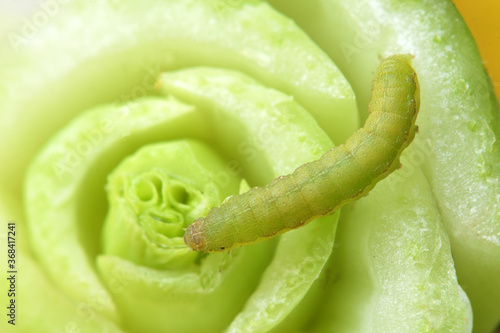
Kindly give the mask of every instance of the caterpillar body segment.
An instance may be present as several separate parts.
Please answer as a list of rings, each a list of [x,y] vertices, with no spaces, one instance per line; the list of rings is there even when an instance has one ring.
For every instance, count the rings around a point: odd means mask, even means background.
[[[420,96],[418,80],[415,70],[411,67],[411,55],[394,55],[383,60],[377,69],[373,83],[369,109],[370,113],[363,127],[351,135],[345,143],[326,152],[320,159],[300,166],[291,174],[279,177],[262,187],[255,187],[242,194],[230,197],[218,207],[212,209],[207,216],[198,218],[188,227],[184,237],[185,243],[193,250],[207,252],[217,252],[227,250],[237,246],[261,241],[299,227],[321,216],[331,213],[343,205],[368,193],[377,183],[399,167],[399,158],[402,152],[413,139],[416,131],[415,120],[419,110]]]

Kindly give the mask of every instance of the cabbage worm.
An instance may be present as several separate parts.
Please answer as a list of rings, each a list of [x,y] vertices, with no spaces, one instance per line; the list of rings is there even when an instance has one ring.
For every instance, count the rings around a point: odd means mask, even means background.
[[[299,227],[321,216],[331,213],[345,204],[367,194],[377,182],[386,177],[398,167],[400,155],[413,139],[417,129],[415,122],[419,107],[419,86],[416,73],[412,67],[410,55],[394,55],[383,60],[377,69],[373,84],[369,107],[370,113],[363,127],[356,131],[345,143],[326,152],[320,159],[300,166],[293,173],[276,178],[264,187],[255,187],[242,194],[229,197],[218,207],[213,208],[206,217],[199,217],[188,227],[184,236],[185,243],[193,250],[207,252],[215,252],[227,250],[237,246],[261,241]]]

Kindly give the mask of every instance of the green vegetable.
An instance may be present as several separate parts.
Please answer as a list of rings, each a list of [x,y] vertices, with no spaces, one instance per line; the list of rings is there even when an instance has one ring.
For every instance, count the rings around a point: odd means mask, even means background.
[[[6,222],[16,220],[17,314],[15,328],[3,316],[1,332],[200,332],[352,332],[355,327],[363,331],[385,332],[462,331],[490,332],[500,320],[499,245],[499,126],[497,105],[473,41],[460,17],[449,1],[338,0],[308,1],[306,11],[301,1],[271,1],[283,14],[259,0],[160,0],[155,2],[98,0],[91,3],[76,0],[66,4],[51,2],[23,21],[0,41],[0,171],[0,209],[2,249],[7,238]],[[317,157],[334,143],[339,144],[359,126],[356,104],[364,121],[372,73],[382,55],[411,52],[422,88],[420,132],[402,160],[403,167],[381,183],[369,196],[343,210],[336,235],[338,214],[272,240],[221,254],[200,255],[182,250],[181,229],[200,212],[249,186],[260,185]],[[8,304],[9,280],[0,282],[2,304]],[[204,77],[216,78],[217,84],[204,85]],[[46,23],[30,20],[45,13]]]
[[[214,0],[160,0],[148,6],[137,0],[118,3],[107,0],[94,1],[90,7],[77,0],[51,19],[46,29],[37,30],[35,42],[5,43],[0,58],[2,64],[1,77],[5,85],[2,89],[1,111],[7,113],[6,120],[0,123],[0,138],[2,142],[14,136],[23,138],[0,147],[0,156],[16,156],[15,160],[0,166],[0,181],[19,194],[21,190],[22,176],[31,157],[53,133],[81,111],[101,103],[133,99],[151,93],[159,71],[202,65],[236,69],[255,77],[267,85],[293,95],[301,104],[319,115],[322,125],[339,144],[358,126],[356,108],[353,92],[341,73],[322,51],[290,20],[258,1],[249,1],[249,5],[232,7],[226,4],[222,10]],[[72,96],[64,99],[64,111],[61,111],[61,96]],[[22,135],[37,132],[37,136]],[[53,86],[59,87],[56,96]]]
[[[338,250],[332,256],[330,264],[338,278],[326,288],[328,293],[327,302],[322,308],[317,321],[317,332],[368,332],[469,332],[472,325],[470,304],[463,290],[457,284],[448,238],[444,230],[438,208],[430,187],[421,171],[403,166],[402,172],[408,173],[408,179],[396,188],[388,181],[381,182],[369,195],[342,210],[342,219],[336,239]],[[404,151],[403,160],[411,154]]]

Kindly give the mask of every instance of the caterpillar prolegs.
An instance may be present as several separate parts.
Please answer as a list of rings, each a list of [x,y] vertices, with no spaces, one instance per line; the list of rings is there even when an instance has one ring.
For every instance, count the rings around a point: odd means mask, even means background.
[[[373,82],[369,109],[370,113],[363,127],[358,130],[342,145],[333,148],[325,153],[320,159],[300,166],[293,173],[276,178],[264,187],[255,187],[242,194],[229,197],[218,207],[213,208],[206,217],[197,218],[188,228],[184,236],[185,243],[194,251],[215,252],[227,250],[237,246],[261,241],[299,227],[321,216],[329,214],[347,203],[367,194],[377,183],[399,167],[399,158],[402,152],[414,138],[416,127],[415,122],[419,108],[419,87],[416,71],[411,67],[411,55],[393,55],[383,60],[377,69]]]

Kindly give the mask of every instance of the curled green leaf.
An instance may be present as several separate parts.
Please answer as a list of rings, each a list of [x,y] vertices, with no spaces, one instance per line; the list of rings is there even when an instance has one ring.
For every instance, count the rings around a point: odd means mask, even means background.
[[[222,158],[205,145],[196,141],[187,141],[183,140],[145,146],[122,162],[108,177],[107,191],[109,207],[103,231],[103,252],[127,259],[137,264],[160,269],[179,269],[196,261],[200,257],[196,253],[188,251],[182,240],[185,229],[197,215],[204,214],[226,197],[236,193],[239,183],[237,176],[228,174],[229,181],[223,184],[216,179],[217,172],[225,170]]]

